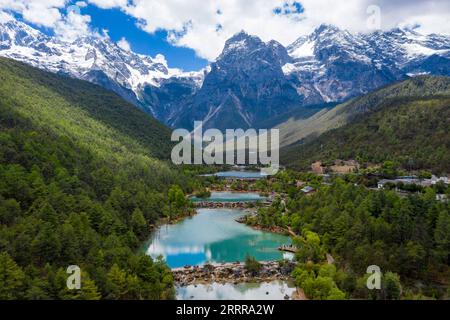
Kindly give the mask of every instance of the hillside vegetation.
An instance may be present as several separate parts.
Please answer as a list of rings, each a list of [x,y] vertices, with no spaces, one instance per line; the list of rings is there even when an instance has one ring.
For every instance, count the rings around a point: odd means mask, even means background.
[[[169,130],[114,94],[88,83],[44,72],[11,60],[0,58],[0,299],[157,299],[172,298],[174,293],[172,275],[163,262],[135,253],[140,245],[149,235],[150,227],[161,217],[174,217],[189,209],[179,184],[188,190],[191,182],[161,159],[170,155],[170,134]],[[82,290],[69,291],[66,287],[67,268],[71,265],[79,265],[82,271]]]
[[[341,104],[330,110],[324,109],[307,119],[301,119],[293,117],[281,124],[277,126],[280,130],[280,138],[282,146],[286,147],[298,143],[302,143],[310,141],[316,138],[326,131],[338,128],[354,121],[356,117],[366,113],[376,111],[391,99],[412,98],[419,98],[437,96],[450,96],[450,77],[420,76],[388,86],[379,90],[364,96],[353,99],[345,103]]]
[[[399,164],[404,170],[430,170],[436,173],[450,173],[450,137],[449,133],[450,121],[450,97],[436,97],[424,99],[400,99],[388,100],[379,106],[379,110],[374,112],[357,117],[354,122],[341,128],[329,131],[313,141],[302,145],[286,148],[282,154],[282,161],[294,167],[303,168],[310,168],[311,163],[315,161],[331,162],[336,159],[356,159],[362,163],[382,163],[386,161],[393,161]]]
[[[448,299],[450,295],[450,203],[436,200],[437,187],[426,188],[422,193],[405,196],[391,190],[371,190],[362,184],[363,178],[351,175],[334,178],[326,185],[321,183],[321,177],[311,174],[283,171],[270,181],[264,182],[285,191],[286,199],[277,198],[270,207],[260,208],[257,214],[247,219],[247,223],[260,226],[265,229],[286,228],[299,236],[293,239],[297,247],[296,259],[299,263],[294,272],[296,283],[310,299]],[[382,272],[382,290],[368,290],[367,285],[367,267],[377,265]],[[306,195],[295,185],[300,179],[316,187],[316,192]],[[446,187],[446,194],[450,197],[450,188]],[[331,254],[335,263],[329,264]]]

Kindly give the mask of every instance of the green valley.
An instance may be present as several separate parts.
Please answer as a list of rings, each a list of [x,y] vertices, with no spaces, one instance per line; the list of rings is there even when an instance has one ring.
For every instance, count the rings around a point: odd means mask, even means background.
[[[285,147],[310,141],[316,138],[326,132],[340,127],[352,122],[357,118],[367,113],[373,112],[387,104],[389,100],[396,100],[422,98],[437,96],[450,96],[450,77],[420,76],[387,86],[374,92],[352,99],[333,108],[329,109],[323,109],[309,118],[299,118],[293,117],[276,126],[280,131],[280,136],[281,144]]]
[[[351,120],[338,128],[330,130],[304,144],[296,144],[282,149],[282,162],[290,166],[302,169],[310,169],[312,162],[319,161],[326,163],[331,163],[336,159],[356,159],[362,164],[381,164],[388,160],[396,163],[402,168],[409,171],[418,170],[427,170],[437,173],[448,173],[450,169],[450,142],[448,133],[450,114],[450,95],[447,90],[450,82],[449,78],[424,78],[411,80],[383,90],[377,93],[359,99],[360,103],[355,103],[339,106],[337,110],[332,111],[342,119],[347,118],[351,114]],[[423,92],[433,88],[438,94],[426,97],[400,97],[381,99],[386,90],[405,90],[405,86],[418,85],[421,80],[425,85]]]
[[[150,232],[150,225],[156,223],[162,217],[173,217],[184,213],[188,204],[178,184],[189,190],[191,181],[164,161],[170,153],[170,131],[165,127],[114,94],[89,83],[41,71],[18,62],[0,58],[0,283],[0,299],[162,299],[174,297],[173,280],[170,271],[162,261],[153,261],[148,257],[134,252]],[[70,292],[66,286],[66,267],[77,264],[81,268],[84,285],[81,291]]]

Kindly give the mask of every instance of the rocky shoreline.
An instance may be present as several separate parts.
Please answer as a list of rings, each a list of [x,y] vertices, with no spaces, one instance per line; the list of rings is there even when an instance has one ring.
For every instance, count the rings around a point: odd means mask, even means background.
[[[292,280],[291,276],[290,276],[296,264],[292,262],[275,262],[261,262],[261,270],[257,273],[251,273],[246,270],[245,264],[237,262],[235,263],[227,263],[214,265],[210,264],[202,266],[187,266],[183,268],[172,269],[175,284],[182,287],[190,285],[208,284],[215,283],[227,284],[228,283],[236,284],[241,283],[258,283],[275,281],[279,280],[286,281]]]
[[[255,230],[267,232],[284,235],[289,236],[291,236],[289,230],[283,228],[278,226],[266,227],[256,224],[250,224],[247,222],[247,218],[252,216],[252,215],[256,214],[256,210],[247,210],[248,213],[249,214],[238,219],[236,219],[236,222],[247,225],[249,227]]]
[[[270,227],[265,227],[258,225],[256,225],[246,224],[246,222],[241,222],[243,223],[247,225],[249,227],[255,230],[273,233],[283,235],[290,236],[289,231],[281,227],[276,226]]]
[[[197,208],[218,209],[224,208],[229,209],[245,209],[250,207],[255,204],[251,202],[211,202],[206,201],[202,202],[197,202],[193,205]]]

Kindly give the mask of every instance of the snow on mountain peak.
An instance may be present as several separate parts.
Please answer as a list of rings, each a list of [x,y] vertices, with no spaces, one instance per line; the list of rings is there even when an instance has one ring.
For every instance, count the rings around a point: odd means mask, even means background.
[[[5,12],[0,10],[0,24],[2,24],[8,22],[12,20],[14,20],[14,18],[9,14]]]
[[[287,48],[289,55],[293,58],[293,62],[286,63],[282,68],[285,75],[295,79],[301,86],[297,89],[302,91],[311,90],[311,86],[326,100],[338,100],[370,91],[373,83],[374,88],[386,83],[405,78],[409,75],[427,72],[445,74],[449,68],[445,66],[450,52],[450,37],[439,35],[422,35],[412,29],[402,28],[397,28],[387,31],[378,31],[368,34],[354,34],[329,25],[321,25],[310,34],[299,38]],[[426,61],[434,56],[442,57],[429,62]],[[368,81],[368,84],[364,84],[360,81]],[[436,63],[441,65],[436,67]]]
[[[304,57],[310,57],[314,56],[314,52],[315,42],[314,40],[307,39],[309,40],[304,41],[301,45],[294,48],[290,53],[291,56],[296,59]]]
[[[260,111],[277,113],[280,107],[287,108],[333,101],[340,101],[366,93],[385,85],[413,75],[426,73],[449,76],[450,37],[442,35],[421,35],[412,29],[398,28],[388,31],[378,31],[368,34],[355,34],[324,23],[308,35],[302,36],[286,48],[275,40],[265,42],[258,37],[241,31],[226,41],[223,52],[212,65],[198,72],[187,72],[169,67],[163,54],[153,57],[134,53],[125,45],[120,46],[105,35],[94,35],[79,37],[74,42],[50,37],[27,25],[3,14],[0,17],[0,55],[21,61],[46,70],[65,74],[92,82],[114,91],[129,101],[149,112],[166,124],[190,127],[192,118],[200,119],[204,116],[211,120],[211,125],[224,125],[221,116],[231,111],[230,124],[236,122],[245,126],[261,119]],[[214,119],[206,117],[215,114]]]
[[[123,87],[138,93],[141,87],[148,85],[159,86],[161,79],[167,79],[173,76],[179,76],[183,74],[182,70],[169,68],[164,55],[158,55],[154,58],[136,54],[121,47],[107,36],[96,34],[79,37],[73,41],[66,41],[48,36],[24,23],[6,16],[2,13],[0,25],[0,55],[29,63],[34,66],[53,72],[62,72],[75,77],[83,79],[90,77],[92,71],[101,71],[111,80]]]

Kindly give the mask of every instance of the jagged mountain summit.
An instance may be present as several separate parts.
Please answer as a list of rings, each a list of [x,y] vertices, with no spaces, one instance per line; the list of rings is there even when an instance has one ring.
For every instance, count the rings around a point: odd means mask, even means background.
[[[343,100],[370,92],[384,85],[413,76],[423,74],[450,75],[450,37],[435,35],[423,36],[411,30],[397,28],[387,32],[378,31],[370,34],[353,34],[329,25],[322,25],[311,34],[300,38],[287,48],[294,61],[283,66],[286,76],[291,77],[293,82],[297,83],[297,87],[308,95],[319,95],[324,101],[329,102]]]
[[[212,127],[221,129],[232,128],[246,128],[254,126],[261,121],[292,108],[300,107],[304,103],[302,96],[298,94],[294,86],[284,75],[282,66],[292,60],[286,50],[280,43],[273,41],[266,43],[257,37],[248,34],[244,32],[240,32],[228,40],[222,53],[218,58],[216,62],[212,63],[210,72],[206,76],[202,88],[190,99],[185,102],[181,112],[172,124],[177,127],[191,127],[194,120],[203,120],[206,127]]]
[[[260,127],[267,119],[294,111],[297,118],[307,118],[319,110],[316,106],[328,102],[339,102],[368,93],[388,84],[421,74],[450,75],[450,37],[436,34],[422,35],[412,30],[398,28],[386,32],[378,31],[368,34],[354,34],[330,25],[321,25],[309,35],[303,36],[286,48],[276,41],[265,42],[258,38],[243,31],[236,34],[227,41],[221,55],[204,70],[186,73],[169,67],[165,59],[158,56],[154,58],[124,50],[106,36],[82,37],[72,42],[64,42],[56,38],[48,36],[20,21],[13,20],[0,23],[0,55],[22,61],[46,70],[90,81],[114,91],[169,126],[191,129],[195,120],[203,120],[206,128],[239,128]]]
[[[219,129],[241,127],[257,127],[267,119],[294,110],[297,117],[306,118],[319,109],[308,107],[330,102],[338,102],[369,93],[383,86],[420,74],[450,75],[450,37],[435,35],[423,36],[411,30],[395,29],[388,32],[377,32],[369,34],[354,34],[329,25],[321,25],[312,34],[302,37],[286,48],[276,41],[264,42],[257,37],[240,32],[228,40],[222,53],[212,65],[202,87],[193,97],[182,104],[181,112],[171,125],[188,127],[195,120],[203,120],[207,122],[206,127],[214,127]]]
[[[190,81],[194,87],[200,86],[203,79],[203,72],[197,72],[185,73],[178,69],[172,69],[168,67],[164,57],[159,56],[155,58],[138,54],[122,49],[107,36],[96,35],[80,37],[73,41],[66,41],[53,37],[48,36],[24,23],[17,20],[10,20],[0,24],[0,55],[6,57],[25,62],[33,66],[49,71],[89,81],[114,91],[131,102],[142,107],[152,113],[156,113],[152,105],[146,105],[140,96],[146,86],[160,87],[163,82],[168,79],[183,81]]]

